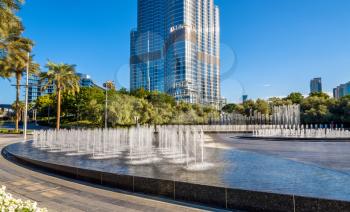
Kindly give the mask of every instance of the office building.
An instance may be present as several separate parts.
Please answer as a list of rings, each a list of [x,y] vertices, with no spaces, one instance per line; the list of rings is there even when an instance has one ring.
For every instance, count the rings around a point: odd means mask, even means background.
[[[333,94],[334,98],[338,99],[345,96],[350,95],[350,82],[347,83],[343,84],[342,84],[333,89]]]
[[[86,74],[78,73],[77,72],[77,76],[79,76],[80,80],[80,86],[83,87],[92,87],[96,86],[96,85],[91,78],[91,76]]]
[[[176,101],[182,101],[190,103],[212,104],[219,105],[221,100],[220,87],[220,27],[219,8],[214,4],[214,0],[138,0],[138,6],[137,29],[131,30],[130,81],[130,89],[135,90],[141,88],[147,90],[165,92],[175,97]]]
[[[242,102],[245,103],[248,99],[248,95],[242,95]]]
[[[55,90],[53,85],[48,86],[45,90],[42,89],[42,85],[47,83],[44,82],[40,83],[40,77],[36,75],[31,75],[29,78],[28,97],[28,102],[30,102],[35,101],[38,97],[43,96],[49,94],[53,94]],[[77,73],[77,77],[78,75],[80,79],[80,86],[83,87],[93,87],[97,86],[93,81],[90,76],[85,74],[79,73]]]
[[[320,78],[315,78],[311,80],[310,83],[310,93],[318,93],[322,92],[322,79]]]

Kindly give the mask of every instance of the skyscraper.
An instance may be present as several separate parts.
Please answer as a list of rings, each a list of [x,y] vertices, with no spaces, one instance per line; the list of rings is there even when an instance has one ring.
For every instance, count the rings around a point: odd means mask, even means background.
[[[322,79],[320,78],[315,78],[311,80],[310,83],[310,93],[317,93],[322,92]]]
[[[242,95],[242,102],[245,103],[248,99],[248,95]]]
[[[338,99],[345,96],[350,95],[350,82],[347,83],[343,84],[342,84],[333,89],[333,94],[334,98]]]
[[[132,30],[131,37],[130,78],[130,84],[131,90],[142,88],[147,90],[165,92],[175,97],[176,101],[184,101],[189,103],[216,104],[220,103],[220,27],[219,8],[214,4],[214,0],[138,0],[138,8],[137,29]]]

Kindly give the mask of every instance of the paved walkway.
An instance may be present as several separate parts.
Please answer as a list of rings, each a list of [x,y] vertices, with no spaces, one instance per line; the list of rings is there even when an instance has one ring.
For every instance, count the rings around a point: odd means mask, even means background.
[[[12,193],[15,197],[23,199],[29,199],[38,202],[39,206],[48,208],[51,211],[105,211],[183,211],[190,211],[213,210],[209,208],[194,208],[190,205],[180,204],[177,202],[162,201],[163,199],[150,198],[146,196],[138,196],[125,192],[117,190],[107,190],[101,187],[96,187],[89,184],[85,184],[67,179],[51,176],[33,171],[17,165],[8,161],[1,156],[0,159],[0,185],[6,185],[9,193]],[[0,135],[0,149],[11,143],[19,141],[19,137],[7,135]]]

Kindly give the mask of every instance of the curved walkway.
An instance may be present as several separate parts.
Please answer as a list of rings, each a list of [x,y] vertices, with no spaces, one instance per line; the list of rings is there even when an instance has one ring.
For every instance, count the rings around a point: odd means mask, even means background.
[[[39,206],[48,208],[51,211],[140,211],[191,211],[214,210],[209,208],[199,208],[192,205],[161,199],[138,195],[136,196],[132,194],[118,190],[111,190],[93,185],[42,173],[36,172],[13,163],[0,156],[0,185],[7,185],[7,191],[15,196],[16,198],[27,199],[38,202]],[[20,140],[18,136],[4,135],[0,135],[0,147],[1,151],[7,145]]]

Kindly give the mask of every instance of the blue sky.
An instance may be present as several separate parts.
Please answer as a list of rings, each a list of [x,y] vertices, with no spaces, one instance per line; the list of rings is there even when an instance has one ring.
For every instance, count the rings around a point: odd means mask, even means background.
[[[283,96],[293,91],[298,91],[306,94],[309,90],[309,80],[314,77],[322,77],[325,90],[329,92],[338,84],[350,81],[350,1],[346,0],[215,0],[221,10],[222,82],[222,95],[232,101],[237,103],[244,92],[252,98],[266,98],[272,96]],[[98,84],[110,79],[117,81],[120,86],[129,87],[129,70],[128,66],[129,52],[129,31],[136,26],[136,20],[137,0],[52,0],[48,1],[38,0],[28,0],[19,13],[26,27],[25,36],[29,37],[35,41],[36,45],[34,51],[36,61],[42,65],[49,59],[54,61],[76,64],[79,72],[90,74]],[[7,80],[0,80],[0,104],[13,102],[15,93],[13,88]]]

